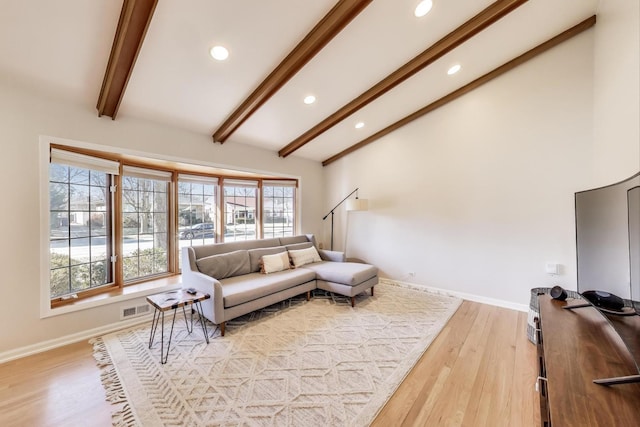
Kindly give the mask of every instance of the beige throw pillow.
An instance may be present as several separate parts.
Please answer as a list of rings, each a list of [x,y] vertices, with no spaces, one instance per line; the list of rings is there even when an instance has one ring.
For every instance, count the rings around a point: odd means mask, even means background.
[[[322,261],[315,247],[313,246],[305,249],[295,250],[289,250],[289,256],[295,268],[303,265]]]
[[[290,262],[289,257],[287,252],[281,252],[281,253],[269,255],[263,255],[260,262],[261,266],[260,272],[263,274],[267,274],[271,273],[285,270],[290,268]]]

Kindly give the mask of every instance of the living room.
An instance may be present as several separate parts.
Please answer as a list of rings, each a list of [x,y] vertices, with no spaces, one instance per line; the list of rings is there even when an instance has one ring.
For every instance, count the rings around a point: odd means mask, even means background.
[[[18,185],[7,184],[1,224],[5,244],[2,249],[3,293],[12,300],[0,314],[4,326],[0,340],[0,362],[16,359],[107,332],[119,325],[122,301],[56,316],[41,316],[49,301],[42,296],[41,241],[42,136],[158,158],[206,163],[244,171],[294,177],[300,181],[299,233],[312,233],[328,248],[332,225],[321,217],[355,188],[370,202],[368,212],[336,212],[334,248],[378,267],[381,278],[439,290],[469,300],[526,312],[532,288],[559,285],[571,290],[576,288],[574,193],[625,179],[640,171],[640,13],[635,0],[600,0],[596,6],[597,24],[592,28],[440,108],[329,165],[295,155],[282,159],[274,151],[232,141],[223,145],[211,143],[211,136],[164,123],[127,116],[125,106],[116,120],[96,117],[95,100],[103,70],[96,70],[86,83],[94,88],[93,99],[70,98],[63,88],[49,88],[46,82],[34,82],[3,62],[0,71],[0,132],[5,142],[3,176],[8,184],[20,176]],[[3,33],[3,44],[34,53],[33,41]],[[546,274],[545,265],[550,262],[560,264],[559,276]],[[145,302],[142,297],[125,304]],[[114,22],[103,23],[113,31]]]

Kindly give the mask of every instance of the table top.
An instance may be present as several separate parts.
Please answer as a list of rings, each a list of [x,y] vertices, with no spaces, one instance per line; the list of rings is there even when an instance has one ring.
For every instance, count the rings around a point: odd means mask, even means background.
[[[605,386],[593,383],[594,379],[608,378],[638,374],[638,370],[629,352],[607,319],[593,307],[587,307],[570,310],[562,309],[566,306],[583,302],[574,300],[564,302],[551,299],[548,295],[541,295],[539,299],[543,346],[548,382],[548,397],[552,424],[559,426],[617,426],[638,425],[640,402],[640,383]],[[628,321],[640,322],[640,317],[634,316]]]
[[[186,290],[177,290],[164,293],[152,295],[146,297],[147,302],[154,306],[158,310],[164,311],[177,308],[197,302],[205,300],[210,298],[211,295],[199,292],[193,295],[186,292]]]

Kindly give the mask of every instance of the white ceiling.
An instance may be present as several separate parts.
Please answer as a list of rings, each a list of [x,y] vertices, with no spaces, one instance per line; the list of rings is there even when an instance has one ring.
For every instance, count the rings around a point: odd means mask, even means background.
[[[210,136],[334,5],[336,0],[159,0],[116,118],[135,117],[166,123]],[[246,143],[276,152],[491,4],[492,0],[434,0],[433,10],[423,18],[416,18],[412,13],[419,0],[374,0],[314,58],[235,132],[225,144]],[[0,79],[35,88],[50,96],[83,104],[94,112],[123,2],[119,0],[0,0]],[[596,13],[598,0],[530,0],[493,25],[298,150],[292,155],[322,161],[486,73]],[[218,43],[226,46],[231,53],[228,61],[218,62],[209,57],[209,49]],[[456,62],[464,68],[457,74],[449,77],[445,71]],[[315,94],[318,102],[307,107],[301,100],[308,94]],[[356,121],[365,121],[365,128],[354,129]]]

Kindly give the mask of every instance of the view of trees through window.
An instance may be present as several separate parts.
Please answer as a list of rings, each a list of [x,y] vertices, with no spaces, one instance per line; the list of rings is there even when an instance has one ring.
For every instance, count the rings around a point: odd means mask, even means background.
[[[95,155],[51,146],[48,172],[49,196],[48,218],[49,222],[49,276],[50,296],[55,304],[66,298],[111,285],[121,287],[159,276],[179,273],[182,249],[189,246],[294,235],[296,216],[295,202],[296,180],[278,181],[265,178],[243,179],[202,175],[189,175],[179,170],[161,170],[151,166],[131,166],[105,153]]]
[[[50,247],[50,277],[51,297],[57,297],[104,285],[112,281],[110,238],[111,208],[109,193],[110,175],[102,172],[51,163],[49,170],[49,188],[50,198],[49,215],[50,231],[49,235]]]
[[[123,210],[122,219],[123,241],[123,279],[128,281],[169,271],[168,270],[168,182],[160,180],[124,176],[122,180],[122,202]]]

